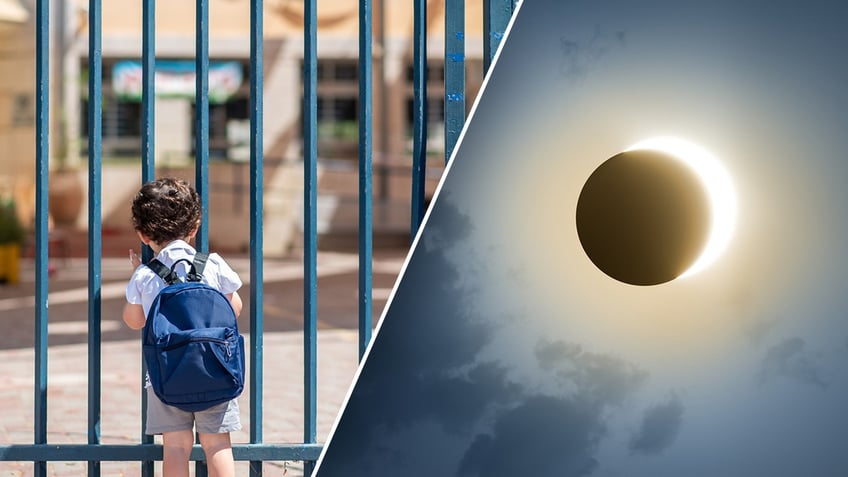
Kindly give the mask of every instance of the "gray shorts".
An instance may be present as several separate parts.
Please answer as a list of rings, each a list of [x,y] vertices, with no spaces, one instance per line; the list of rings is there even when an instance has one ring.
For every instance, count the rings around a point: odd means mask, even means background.
[[[236,399],[217,405],[205,410],[191,413],[162,403],[153,391],[151,387],[147,387],[148,402],[145,434],[152,435],[185,430],[191,430],[196,426],[197,433],[212,434],[233,432],[241,429],[238,403]]]

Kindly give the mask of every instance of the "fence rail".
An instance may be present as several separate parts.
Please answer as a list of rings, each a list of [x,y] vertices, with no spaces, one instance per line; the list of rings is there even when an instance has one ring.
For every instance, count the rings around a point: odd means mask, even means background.
[[[0,446],[0,461],[32,461],[36,477],[46,477],[48,461],[88,461],[88,476],[100,476],[100,461],[140,461],[143,476],[153,476],[153,462],[162,459],[162,448],[142,431],[140,445],[101,445],[101,225],[102,8],[100,0],[89,0],[88,13],[89,44],[88,65],[88,188],[88,426],[86,444],[49,444],[47,430],[48,268],[49,110],[50,0],[36,0],[36,161],[34,399],[33,442]],[[302,443],[280,444],[263,442],[262,388],[263,384],[263,306],[263,258],[263,1],[250,0],[250,280],[251,284],[249,376],[250,382],[250,443],[233,445],[235,460],[251,461],[250,476],[262,475],[262,461],[303,460],[307,474],[322,450],[316,435],[317,290],[317,0],[304,0],[303,102],[304,208],[304,319],[303,336],[304,434]],[[363,355],[371,338],[372,248],[372,105],[373,99],[372,0],[359,0],[359,271],[358,275],[359,357]],[[424,186],[427,149],[427,12],[430,1],[413,0],[413,139],[410,235],[415,236],[424,215]],[[208,252],[209,154],[209,0],[196,0],[196,152],[195,185],[202,199],[202,226],[197,236],[198,249]],[[445,0],[445,161],[450,158],[465,122],[465,0]],[[154,79],[156,32],[154,0],[142,0],[142,144],[141,183],[155,179],[154,140]],[[487,71],[516,4],[514,0],[483,0],[484,62]],[[195,446],[191,458],[199,463],[195,475],[206,475],[201,448]],[[143,260],[152,259],[150,249],[143,250]],[[142,415],[146,409],[146,394],[142,392]]]

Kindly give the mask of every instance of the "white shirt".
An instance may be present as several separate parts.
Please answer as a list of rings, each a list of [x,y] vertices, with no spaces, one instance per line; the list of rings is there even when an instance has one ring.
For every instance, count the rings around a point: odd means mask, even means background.
[[[166,285],[162,279],[150,268],[142,264],[134,272],[126,288],[126,299],[131,304],[141,304],[146,318],[155,298]],[[240,278],[218,254],[212,252],[209,256],[204,272],[202,281],[226,295],[239,289],[242,285]],[[165,246],[155,258],[170,268],[172,264],[181,259],[192,260],[197,251],[191,245],[181,240],[176,240]],[[186,275],[190,266],[185,261],[176,266],[175,272],[183,279]]]

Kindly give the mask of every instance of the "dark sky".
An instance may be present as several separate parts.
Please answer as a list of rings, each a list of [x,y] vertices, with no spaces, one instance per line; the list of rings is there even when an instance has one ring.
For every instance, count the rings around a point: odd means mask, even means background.
[[[847,202],[848,85],[848,8],[839,2],[714,0],[710,2],[525,0],[465,135],[317,472],[319,476],[753,476],[848,476],[848,410],[848,300],[845,296],[848,218],[841,209]],[[574,221],[576,198],[588,175],[602,162],[644,138],[663,135],[682,137],[712,151],[727,167],[736,189],[740,217],[728,248],[712,265],[690,277],[651,287],[627,286],[598,271],[580,248]]]

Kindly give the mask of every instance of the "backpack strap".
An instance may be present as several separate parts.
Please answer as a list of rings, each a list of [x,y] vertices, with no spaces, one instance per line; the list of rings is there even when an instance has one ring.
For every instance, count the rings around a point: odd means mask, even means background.
[[[202,281],[204,269],[208,260],[208,254],[197,252],[192,262],[187,259],[181,259],[174,262],[170,268],[169,268],[155,258],[146,264],[150,268],[169,285],[179,282],[180,280],[175,270],[178,263],[183,262],[190,263],[190,268],[186,277],[187,281],[194,282],[198,282]]]
[[[163,263],[156,259],[151,259],[146,265],[154,271],[158,276],[164,280],[166,284],[170,285],[175,283],[179,281],[179,279],[175,272],[164,265]]]
[[[201,281],[203,277],[203,273],[209,256],[205,253],[197,252],[192,262],[191,267],[187,276],[188,280],[197,282]]]

